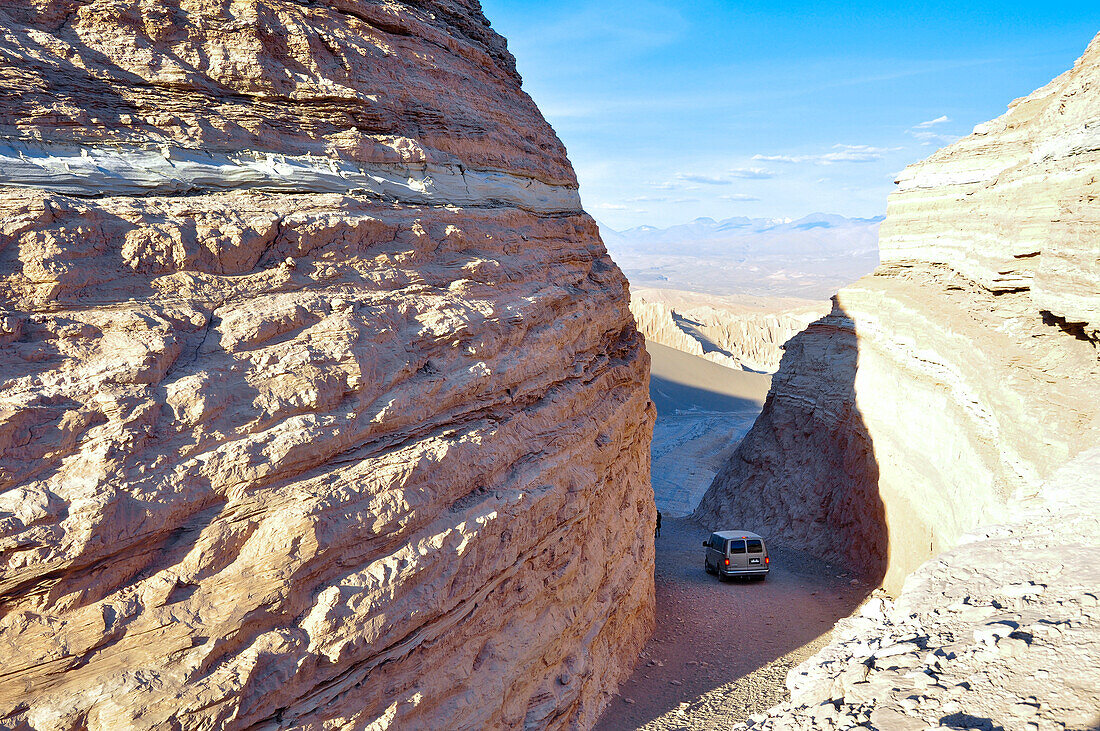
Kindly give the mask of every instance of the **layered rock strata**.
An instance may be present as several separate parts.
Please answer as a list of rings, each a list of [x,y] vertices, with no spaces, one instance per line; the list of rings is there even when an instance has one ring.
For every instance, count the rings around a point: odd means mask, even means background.
[[[1008,113],[902,173],[881,231],[882,265],[874,274],[838,292],[833,312],[790,341],[762,416],[705,498],[697,515],[706,523],[754,526],[862,567],[897,592],[906,574],[980,524],[1008,519],[1010,497],[1037,492],[1042,480],[1084,448],[1100,443],[1100,403],[1088,397],[1100,384],[1094,317],[1100,272],[1096,259],[1100,222],[1093,213],[1100,149],[1089,130],[1100,129],[1100,40],[1095,40],[1074,68],[1028,98],[1014,102]]]
[[[648,362],[628,308],[627,285],[578,202],[575,178],[559,141],[521,88],[511,55],[473,2],[164,3],[43,1],[0,10],[0,133],[0,546],[0,726],[35,729],[365,727],[552,728],[590,725],[632,665],[653,621],[652,499],[648,452],[653,413],[646,391]]]
[[[791,340],[761,417],[709,491],[696,515],[709,525],[743,525],[845,560],[882,580],[897,602],[874,600],[860,615],[840,623],[833,644],[788,678],[793,702],[753,721],[753,728],[810,728],[1093,728],[1100,685],[1095,552],[1100,539],[1095,488],[1100,456],[1100,360],[1096,335],[1098,221],[1093,211],[1100,168],[1100,35],[1070,71],[1012,107],[1007,114],[903,173],[882,228],[882,267],[836,295],[833,312]]]
[[[630,307],[640,330],[648,341],[662,344],[734,369],[773,373],[778,369],[785,343],[792,337],[828,311],[828,303],[814,303],[786,298],[761,301],[758,297],[751,304],[735,302],[735,298],[655,290],[632,291]]]
[[[1073,68],[1025,98],[1014,101],[1005,115],[976,127],[971,135],[906,169],[897,179],[898,191],[891,197],[887,218],[880,230],[880,255],[883,263],[905,266],[915,263],[942,265],[993,294],[1026,292],[1030,310],[1058,320],[1095,341],[1100,335],[1100,269],[1095,233],[1100,229],[1096,176],[1100,155],[1100,126],[1096,88],[1100,50],[1095,40]]]

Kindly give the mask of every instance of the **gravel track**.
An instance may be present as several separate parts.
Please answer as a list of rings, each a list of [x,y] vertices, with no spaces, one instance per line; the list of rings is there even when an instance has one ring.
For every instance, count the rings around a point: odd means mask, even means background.
[[[869,593],[871,587],[851,583],[854,579],[842,569],[790,548],[768,544],[773,566],[767,581],[732,580],[723,582],[704,572],[702,544],[709,532],[687,518],[665,518],[662,537],[656,540],[656,570],[657,626],[629,680],[625,682],[595,727],[601,731],[632,729],[714,729],[734,724],[789,698],[784,682],[787,671],[827,643],[834,621],[851,613]]]

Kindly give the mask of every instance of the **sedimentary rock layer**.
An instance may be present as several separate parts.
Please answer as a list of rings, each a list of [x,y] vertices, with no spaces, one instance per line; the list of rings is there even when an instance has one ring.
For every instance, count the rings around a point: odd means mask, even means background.
[[[753,298],[752,304],[736,302],[734,298],[672,291],[643,290],[631,292],[631,310],[642,333],[648,340],[705,358],[730,368],[769,373],[776,372],[783,353],[783,346],[791,337],[828,311],[828,302],[816,303],[788,298]]]
[[[59,1],[1,10],[0,124],[15,157],[50,174],[31,181],[15,165],[0,169],[0,591],[0,725],[39,729],[318,727],[564,727],[589,724],[631,666],[652,622],[652,505],[648,451],[653,415],[646,391],[647,358],[629,312],[626,280],[606,255],[593,220],[577,208],[575,180],[561,145],[521,87],[509,53],[473,3],[76,3]]]
[[[1100,373],[1092,312],[1099,298],[1096,259],[1100,225],[1088,209],[1100,170],[1100,149],[1088,143],[1089,133],[1069,134],[1100,125],[1100,40],[1095,40],[1072,70],[1011,108],[1009,113],[903,173],[882,228],[882,265],[874,274],[838,292],[832,313],[790,341],[762,416],[705,497],[697,514],[707,525],[745,525],[806,545],[824,555],[843,557],[899,590],[904,576],[930,556],[953,546],[962,534],[983,523],[1010,519],[1009,500],[1038,491],[1040,482],[1077,453],[1100,442],[1100,403],[1090,397],[1100,386]]]
[[[284,155],[252,149],[231,154],[214,153],[171,145],[103,148],[9,141],[0,145],[0,179],[5,185],[30,187],[79,196],[166,194],[249,189],[301,193],[340,192],[396,203],[444,206],[513,206],[540,213],[580,213],[580,199],[575,187],[549,184],[533,179],[498,171],[467,169],[460,164],[408,163],[373,163],[355,164],[339,159]]]
[[[565,151],[531,100],[519,90],[520,80],[503,38],[494,33],[474,0],[399,3],[343,0],[315,4],[284,1],[227,3],[205,0],[166,3],[146,1],[80,3],[75,0],[37,0],[4,7],[5,34],[0,35],[0,82],[10,95],[0,114],[0,133],[25,141],[99,147],[171,145],[214,153],[259,150],[290,156],[311,155],[355,163],[459,163],[468,168],[497,170],[557,184],[576,185]]]
[[[898,178],[898,190],[891,196],[887,218],[880,230],[880,253],[883,264],[940,263],[993,293],[1025,291],[1035,311],[1048,312],[1096,337],[1100,330],[1100,255],[1096,244],[1100,221],[1097,203],[1100,187],[1096,175],[1100,162],[1100,108],[1095,87],[1100,79],[1100,44],[1094,41],[1073,68],[1025,98],[1014,101],[1005,115],[977,126],[971,135],[906,169]]]

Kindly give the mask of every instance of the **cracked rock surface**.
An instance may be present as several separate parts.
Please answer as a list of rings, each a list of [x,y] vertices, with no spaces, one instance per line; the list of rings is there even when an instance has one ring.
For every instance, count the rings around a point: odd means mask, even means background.
[[[1044,498],[1024,501],[1015,507],[1016,520],[967,534],[957,547],[926,563],[910,576],[900,597],[873,596],[854,615],[837,623],[831,645],[787,675],[792,700],[742,725],[740,729],[853,728],[925,729],[931,726],[974,729],[1092,729],[1100,718],[1100,589],[1100,565],[1095,558],[1100,548],[1100,502],[1095,485],[1100,469],[1100,450],[1094,449],[1077,458],[1046,482]]]
[[[646,391],[648,360],[628,308],[627,284],[583,210],[544,202],[576,200],[574,176],[561,144],[521,88],[511,57],[474,2],[177,2],[41,0],[0,10],[0,126],[10,145],[51,175],[34,183],[0,175],[0,727],[17,729],[566,727],[590,725],[629,670],[653,624],[653,505],[648,463],[653,411]],[[97,165],[103,178],[153,173],[109,165],[109,150],[166,149],[157,171],[187,150],[271,163],[264,171],[294,186],[234,185],[241,171],[207,172],[130,195],[134,180],[89,191],[80,166]],[[413,171],[403,185],[418,195],[310,186],[309,169],[370,176],[380,165]],[[86,151],[79,166],[34,158],[57,147]],[[429,180],[433,164],[457,172],[460,183]],[[508,195],[479,196],[476,173]]]

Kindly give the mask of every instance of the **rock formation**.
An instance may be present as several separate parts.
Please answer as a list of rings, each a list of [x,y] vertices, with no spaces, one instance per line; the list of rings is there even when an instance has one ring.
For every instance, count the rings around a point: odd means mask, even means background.
[[[1100,35],[1070,70],[970,135],[902,173],[881,230],[882,266],[873,274],[838,292],[833,311],[790,342],[760,419],[707,493],[696,516],[708,525],[745,525],[858,566],[896,592],[915,568],[892,611],[872,607],[840,627],[836,642],[790,678],[794,704],[755,722],[768,728],[845,728],[868,722],[877,728],[924,728],[931,722],[970,728],[1086,728],[1095,725],[1095,700],[1100,694],[1100,615],[1096,608],[1096,554],[1100,541],[1095,492],[1100,434],[1098,331],[1100,327],[1100,218],[1096,215],[1100,161]]]
[[[828,311],[828,303],[821,304],[786,298],[751,298],[745,303],[736,298],[671,291],[646,289],[632,292],[630,307],[640,330],[647,340],[671,347],[734,369],[773,373],[778,369],[784,345],[789,339]]]
[[[647,360],[628,308],[627,286],[582,210],[565,150],[520,86],[513,59],[474,1],[184,2],[37,0],[0,9],[0,377],[0,727],[30,729],[211,728],[552,728],[590,725],[632,664],[652,624],[652,500],[648,450],[653,414],[646,391]]]

